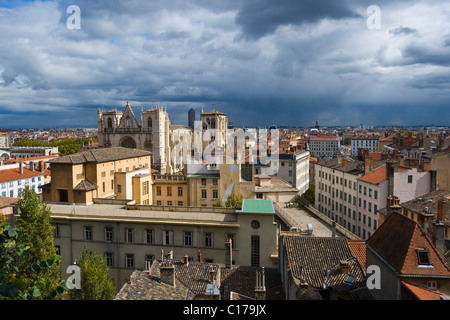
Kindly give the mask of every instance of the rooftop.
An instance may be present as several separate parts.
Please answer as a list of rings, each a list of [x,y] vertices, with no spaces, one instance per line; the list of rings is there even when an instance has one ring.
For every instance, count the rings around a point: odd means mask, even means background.
[[[419,224],[403,215],[395,212],[390,215],[386,219],[366,242],[368,249],[375,252],[394,269],[400,274],[405,275],[426,275],[450,277],[450,270],[446,267],[442,256],[437,251],[433,244]],[[427,267],[419,263],[418,258],[419,250],[425,250],[428,254],[429,263],[432,267]]]
[[[49,163],[79,164],[92,162],[97,163],[102,162],[113,161],[138,157],[149,156],[152,154],[150,151],[118,147],[113,148],[108,148],[94,149],[70,155],[64,156],[50,160]]]

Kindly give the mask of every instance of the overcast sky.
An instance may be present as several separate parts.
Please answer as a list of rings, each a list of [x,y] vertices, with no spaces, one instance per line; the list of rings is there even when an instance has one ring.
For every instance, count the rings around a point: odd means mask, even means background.
[[[322,125],[450,125],[450,1],[350,0],[346,1],[326,0],[249,0],[191,1],[183,0],[121,1],[117,0],[21,1],[0,0],[0,127],[97,127],[97,108],[123,110],[128,100],[138,117],[141,108],[147,109],[156,105],[165,106],[173,124],[187,124],[187,112],[191,107],[198,112],[215,108],[228,114],[229,120],[240,126],[269,126],[272,122],[280,126],[314,126],[316,119]],[[80,29],[68,29],[67,20],[72,23],[73,12],[66,13],[70,4],[80,7]],[[380,20],[367,9],[371,4],[380,7]],[[373,28],[379,22],[380,29]]]

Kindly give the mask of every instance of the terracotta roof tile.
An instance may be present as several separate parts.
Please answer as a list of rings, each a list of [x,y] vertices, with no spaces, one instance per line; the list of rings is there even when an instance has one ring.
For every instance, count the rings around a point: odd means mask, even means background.
[[[5,182],[18,180],[35,177],[45,175],[50,175],[50,170],[46,169],[42,172],[38,170],[33,171],[26,168],[23,168],[23,174],[20,173],[20,169],[18,168],[13,168],[15,169],[10,169],[0,170],[0,183]]]
[[[403,215],[398,213],[392,213],[366,242],[367,246],[381,257],[400,274],[407,275],[431,275],[446,276],[450,277],[450,270],[445,266],[443,258],[438,252],[419,224]],[[429,257],[432,267],[419,265],[417,249],[422,248],[428,251]]]
[[[353,254],[359,261],[363,268],[363,270],[366,270],[366,246],[365,241],[357,240],[350,240],[349,239],[348,244]]]
[[[419,300],[441,300],[440,296],[443,295],[441,292],[432,290],[425,288],[409,284],[401,280],[401,284],[405,287]]]

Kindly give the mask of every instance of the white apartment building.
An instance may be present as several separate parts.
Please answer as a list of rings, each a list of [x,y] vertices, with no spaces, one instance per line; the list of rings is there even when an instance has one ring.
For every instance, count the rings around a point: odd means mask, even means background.
[[[340,146],[340,141],[338,137],[332,135],[328,136],[322,135],[324,136],[311,136],[309,142],[310,151],[312,156],[319,158],[333,158],[339,150]]]
[[[353,156],[357,156],[358,154],[358,149],[366,149],[370,151],[368,152],[377,152],[378,150],[378,143],[379,137],[374,135],[360,135],[352,137],[351,144],[351,155]]]
[[[46,169],[44,164],[42,163],[43,166],[42,171],[40,167],[32,168],[27,168],[23,165],[18,168],[10,169],[0,170],[0,195],[3,197],[19,198],[23,189],[26,185],[30,187],[38,194],[42,193],[41,192],[40,186],[50,182],[50,170]]]
[[[416,169],[398,165],[397,161],[392,160],[373,162],[371,157],[366,157],[363,162],[337,158],[325,163],[317,163],[315,169],[315,181],[316,185],[315,192],[315,208],[335,221],[354,234],[363,239],[368,239],[378,227],[382,221],[378,211],[387,207],[387,197],[392,196],[398,197],[400,203],[413,199],[436,189],[436,178],[435,171],[421,172]]]
[[[309,151],[301,151],[294,154],[280,154],[278,164],[278,170],[275,176],[279,177],[290,184],[294,187],[299,190],[300,194],[303,194],[309,187],[309,163],[310,155]]]

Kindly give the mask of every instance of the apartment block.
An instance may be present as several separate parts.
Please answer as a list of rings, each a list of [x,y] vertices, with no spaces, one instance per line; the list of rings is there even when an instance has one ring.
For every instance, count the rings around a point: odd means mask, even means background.
[[[18,168],[6,169],[0,169],[0,196],[4,197],[19,198],[21,197],[21,193],[24,187],[28,186],[34,190],[38,194],[42,193],[40,187],[50,182],[50,172],[43,161],[37,167],[33,162],[27,167],[24,163],[20,163]]]
[[[333,135],[319,135],[317,136],[311,136],[309,140],[309,144],[311,155],[318,158],[332,158],[336,155],[339,150],[340,146],[340,141],[338,137]]]
[[[361,135],[353,136],[351,140],[351,154],[352,156],[356,156],[362,151],[358,151],[361,150],[365,149],[371,152],[377,152],[378,150],[378,145],[379,137],[372,134],[373,135]]]

